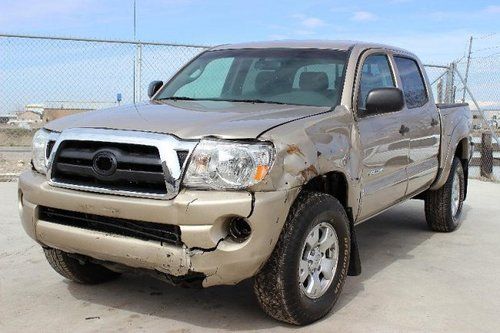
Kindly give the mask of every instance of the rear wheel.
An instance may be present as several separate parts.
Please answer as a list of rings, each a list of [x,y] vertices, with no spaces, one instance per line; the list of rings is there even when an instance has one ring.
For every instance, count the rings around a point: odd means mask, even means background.
[[[95,284],[105,282],[117,278],[120,274],[112,271],[100,265],[93,263],[76,259],[67,253],[57,249],[48,248],[44,248],[44,252],[48,262],[54,270],[64,277],[75,282],[85,284]]]
[[[428,191],[425,200],[425,212],[427,223],[430,229],[441,232],[449,232],[453,231],[459,227],[461,222],[461,216],[465,191],[465,182],[464,171],[460,159],[454,157],[450,173],[446,182],[440,189],[433,191]]]
[[[343,207],[338,200],[327,194],[311,192],[304,192],[296,201],[290,212],[274,251],[266,264],[255,278],[254,291],[261,306],[268,315],[280,321],[298,325],[304,325],[315,321],[326,315],[337,301],[345,281],[349,264],[350,244],[349,221]]]

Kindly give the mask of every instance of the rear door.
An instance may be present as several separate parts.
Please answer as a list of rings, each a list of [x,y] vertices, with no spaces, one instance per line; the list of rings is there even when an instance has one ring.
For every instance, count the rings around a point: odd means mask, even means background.
[[[379,212],[401,200],[405,195],[407,184],[406,168],[408,164],[409,139],[405,132],[401,132],[402,120],[405,110],[394,112],[375,114],[366,114],[365,107],[367,95],[372,89],[386,87],[397,87],[397,82],[391,59],[384,50],[371,50],[364,53],[361,58],[356,81],[355,99],[357,122],[362,153],[362,165],[361,180],[362,184],[361,205],[357,220],[362,220]]]
[[[398,76],[399,83],[402,88],[405,99],[405,107],[402,119],[403,125],[409,129],[408,134],[410,138],[409,155],[409,162],[407,170],[408,178],[408,187],[406,195],[411,195],[424,189],[434,181],[438,170],[439,164],[438,158],[440,139],[440,120],[437,108],[429,94],[421,66],[414,58],[404,55],[394,54],[394,62]]]

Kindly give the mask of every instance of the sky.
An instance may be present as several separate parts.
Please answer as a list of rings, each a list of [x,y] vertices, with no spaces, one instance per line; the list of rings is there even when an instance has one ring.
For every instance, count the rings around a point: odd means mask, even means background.
[[[300,0],[207,1],[197,0],[136,0],[137,16],[136,40],[213,46],[219,44],[263,40],[304,39],[357,40],[389,44],[410,50],[419,56],[424,63],[445,65],[460,58],[459,69],[463,74],[469,37],[474,36],[471,71],[469,82],[480,105],[489,108],[500,109],[500,1],[486,0],[466,1],[430,0]],[[113,45],[0,38],[0,115],[22,109],[28,104],[63,100],[93,102],[115,103],[117,93],[122,94],[124,103],[132,100],[132,83],[135,51],[133,45]],[[0,0],[0,34],[15,34],[129,40],[134,39],[133,0]],[[166,79],[201,49],[182,50],[151,47],[143,53],[145,63],[141,85],[142,99],[146,98],[147,85],[151,80]],[[443,70],[426,68],[432,82]]]
[[[209,45],[257,40],[292,39],[346,39],[390,43],[413,51],[426,61],[445,63],[464,55],[469,35],[483,37],[499,31],[500,11],[500,2],[488,0],[462,1],[396,0],[354,0],[350,1],[312,0],[291,1],[273,0],[233,1],[171,0],[137,0],[137,40],[188,43]],[[133,0],[23,0],[0,0],[0,32],[8,33],[126,39],[133,39]]]

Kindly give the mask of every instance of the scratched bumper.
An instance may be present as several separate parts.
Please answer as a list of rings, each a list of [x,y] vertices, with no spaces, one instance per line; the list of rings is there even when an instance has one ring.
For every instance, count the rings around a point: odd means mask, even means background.
[[[183,191],[173,200],[159,200],[139,198],[131,198],[70,190],[51,187],[41,175],[28,170],[19,178],[19,207],[22,224],[27,234],[42,245],[60,249],[67,252],[86,255],[96,259],[114,262],[137,268],[153,269],[179,277],[194,271],[207,275],[202,285],[234,284],[255,274],[271,254],[289,210],[298,190],[267,192],[256,192],[253,200],[251,194],[246,192],[202,191]],[[172,245],[57,224],[39,219],[38,206],[43,206],[91,214],[150,222],[180,225],[182,246]],[[227,234],[224,224],[230,216],[247,217],[253,231],[249,239],[242,243],[227,240],[221,241]]]

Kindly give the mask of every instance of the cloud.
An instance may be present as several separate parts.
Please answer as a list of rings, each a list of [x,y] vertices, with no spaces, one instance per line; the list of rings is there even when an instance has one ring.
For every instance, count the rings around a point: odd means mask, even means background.
[[[295,14],[290,16],[296,20],[294,24],[295,28],[290,29],[285,33],[280,33],[281,37],[292,38],[316,35],[318,34],[318,29],[330,25],[323,20],[317,17],[309,16],[302,14]],[[280,29],[283,31],[284,29]]]
[[[314,29],[320,27],[326,26],[328,24],[324,21],[316,17],[308,16],[301,14],[296,14],[291,16],[299,20],[299,24],[304,27],[310,29]]]
[[[500,6],[498,5],[492,5],[485,8],[484,7],[484,12],[488,14],[500,14]]]
[[[288,37],[287,35],[283,34],[272,34],[268,36],[268,39],[273,40],[280,40],[287,39]]]
[[[362,22],[365,21],[373,21],[377,19],[377,16],[374,14],[370,12],[366,11],[355,11],[351,19],[354,21]]]
[[[302,25],[309,28],[314,28],[324,26],[327,24],[322,20],[318,18],[313,17],[309,17],[307,18],[306,18],[302,21]]]
[[[500,5],[491,5],[489,6],[470,11],[435,11],[425,14],[436,21],[455,20],[468,20],[472,19],[475,20],[479,19],[483,19],[487,17],[491,19],[492,18],[500,13]]]

